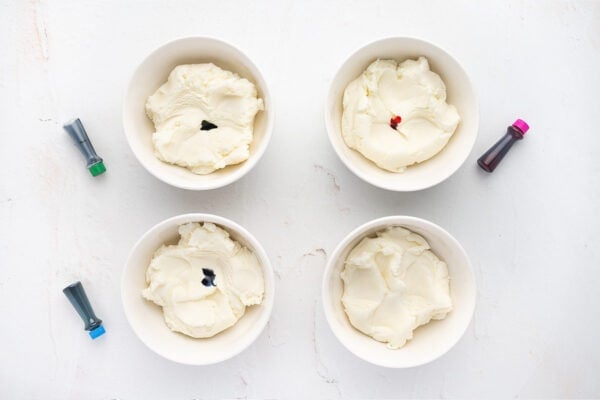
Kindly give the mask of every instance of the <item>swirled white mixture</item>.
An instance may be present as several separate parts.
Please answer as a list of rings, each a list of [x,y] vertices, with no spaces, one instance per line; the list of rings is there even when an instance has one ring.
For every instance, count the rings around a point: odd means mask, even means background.
[[[407,166],[427,160],[441,151],[448,142],[461,120],[455,107],[446,103],[446,87],[439,75],[430,70],[428,60],[424,57],[420,57],[416,60],[409,59],[399,64],[393,60],[376,60],[355,80],[350,83],[345,90],[343,98],[342,132],[344,141],[350,148],[354,149],[383,169],[394,172],[402,172]],[[402,121],[395,126],[390,121],[399,116]]]
[[[224,229],[208,222],[203,224],[197,223],[187,223],[179,227],[180,241],[175,245],[164,245],[157,250],[152,259],[146,273],[147,288],[143,290],[142,296],[162,307],[166,324],[172,330],[197,338],[211,337],[232,326],[244,315],[246,307],[261,304],[264,293],[264,280],[261,266],[255,254],[236,241],[232,240]]]
[[[207,174],[230,165],[241,163],[249,158],[249,147],[253,139],[254,119],[257,113],[264,109],[263,100],[259,98],[254,84],[234,73],[220,68],[212,63],[177,66],[170,74],[167,82],[148,98],[146,104],[146,113],[153,122],[156,130],[152,137],[155,155],[162,161],[185,167],[198,174]]]
[[[396,349],[405,345],[406,341],[413,337],[413,330],[422,325],[429,323],[431,319],[438,320],[443,319],[452,309],[447,265],[432,252],[426,240],[421,236],[401,227],[390,227],[377,233],[375,237],[367,237],[352,249],[347,258],[341,275],[344,285],[342,301],[346,313],[351,323],[355,328],[379,341],[387,343],[388,348]]]

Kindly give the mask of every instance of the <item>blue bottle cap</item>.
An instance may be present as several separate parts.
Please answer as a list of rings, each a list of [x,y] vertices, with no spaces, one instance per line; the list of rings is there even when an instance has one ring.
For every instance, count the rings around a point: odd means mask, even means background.
[[[93,339],[95,339],[101,336],[105,333],[105,330],[103,326],[101,325],[96,328],[90,331],[89,332],[90,337]]]

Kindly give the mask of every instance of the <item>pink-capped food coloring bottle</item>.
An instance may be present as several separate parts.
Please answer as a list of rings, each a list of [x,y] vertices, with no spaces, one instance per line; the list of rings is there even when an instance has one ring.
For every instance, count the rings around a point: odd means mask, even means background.
[[[508,127],[505,135],[499,140],[477,160],[478,165],[487,172],[493,172],[503,158],[517,140],[521,140],[529,129],[529,125],[524,121],[518,118],[512,125]]]

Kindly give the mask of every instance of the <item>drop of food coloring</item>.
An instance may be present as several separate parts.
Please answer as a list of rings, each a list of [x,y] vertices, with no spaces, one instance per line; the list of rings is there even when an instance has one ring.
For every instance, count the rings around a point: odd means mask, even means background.
[[[208,121],[202,119],[200,131],[201,130],[207,131],[218,128],[218,126]]]
[[[205,277],[203,278],[201,282],[204,286],[208,287],[212,286],[216,286],[215,282],[214,281],[216,277],[216,276],[213,270],[208,268],[203,268],[202,271]]]

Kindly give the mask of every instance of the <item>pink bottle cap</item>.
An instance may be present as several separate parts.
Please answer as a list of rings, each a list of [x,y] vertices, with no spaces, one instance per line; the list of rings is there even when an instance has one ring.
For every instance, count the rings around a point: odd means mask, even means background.
[[[518,119],[511,125],[515,128],[519,130],[524,134],[529,130],[529,125],[524,121],[520,119]]]

